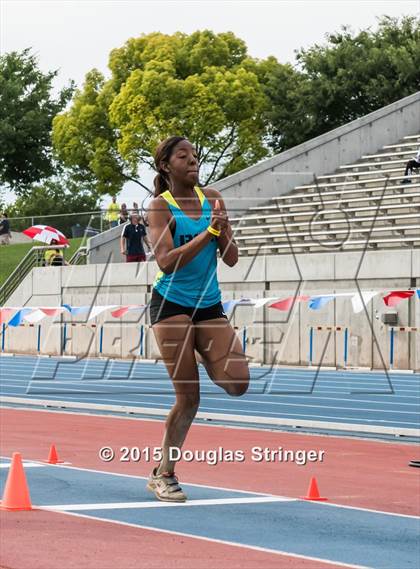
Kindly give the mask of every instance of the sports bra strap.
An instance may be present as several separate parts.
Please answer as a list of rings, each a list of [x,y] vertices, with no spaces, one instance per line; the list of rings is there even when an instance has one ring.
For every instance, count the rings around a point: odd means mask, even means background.
[[[170,204],[175,207],[179,209],[181,209],[174,197],[170,191],[171,190],[167,190],[161,194],[160,195]],[[201,189],[197,186],[194,187],[194,188],[199,198],[201,206],[202,206],[205,199],[205,196]]]

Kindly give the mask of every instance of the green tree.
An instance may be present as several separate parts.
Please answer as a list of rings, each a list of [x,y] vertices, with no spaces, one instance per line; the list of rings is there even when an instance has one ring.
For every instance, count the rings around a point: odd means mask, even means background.
[[[368,29],[354,35],[346,26],[336,33],[328,35],[326,45],[315,45],[297,52],[298,67],[285,74],[283,70],[274,71],[266,84],[266,93],[272,102],[268,117],[273,135],[270,146],[277,152],[326,132],[420,90],[419,62],[420,58],[420,24],[417,18],[409,16],[398,19],[384,16],[380,19],[376,30]],[[289,97],[283,91],[290,88]]]
[[[8,186],[19,195],[27,191],[31,184],[53,174],[51,131],[53,117],[62,110],[70,99],[73,91],[72,84],[60,92],[56,100],[51,96],[52,82],[58,71],[43,73],[39,70],[36,58],[28,48],[19,53],[13,52],[0,55],[0,183]]]
[[[12,221],[12,230],[22,230],[31,225],[31,219],[35,217],[35,223],[50,225],[62,231],[67,237],[71,235],[71,227],[77,223],[88,225],[90,218],[89,214],[83,215],[84,212],[92,212],[98,209],[99,198],[97,194],[93,193],[90,188],[82,187],[67,176],[58,178],[51,178],[40,184],[34,185],[30,191],[21,196],[11,205],[7,209],[10,218],[22,217],[26,219]],[[50,214],[60,216],[53,218],[47,218]],[[68,216],[77,212],[79,216]]]
[[[302,95],[307,81],[306,76],[290,64],[280,64],[275,57],[271,56],[260,62],[250,58],[244,65],[256,73],[263,88],[264,92],[270,103],[266,108],[264,115],[267,131],[265,142],[266,146],[273,148],[275,152],[280,152],[297,144],[308,138],[311,127],[311,122],[306,112],[304,99]]]
[[[98,192],[116,194],[125,182],[131,180],[140,184],[139,168],[143,163],[153,167],[153,151],[161,140],[176,133],[186,136],[196,145],[202,167],[202,182],[206,184],[253,164],[268,154],[267,147],[263,142],[267,133],[264,115],[268,102],[255,70],[251,69],[244,42],[229,32],[217,34],[206,30],[190,34],[176,33],[172,36],[155,33],[128,40],[124,46],[111,52],[109,60],[111,77],[108,81],[96,69],[87,74],[83,89],[76,93],[71,108],[54,119],[53,130],[54,146],[59,157],[80,179],[94,184]]]

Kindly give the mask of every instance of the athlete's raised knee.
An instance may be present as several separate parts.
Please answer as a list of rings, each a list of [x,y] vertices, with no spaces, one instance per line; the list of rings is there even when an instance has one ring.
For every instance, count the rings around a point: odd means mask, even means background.
[[[224,387],[226,392],[231,396],[238,397],[243,395],[247,392],[249,385],[249,381],[240,381],[232,383],[225,385]]]

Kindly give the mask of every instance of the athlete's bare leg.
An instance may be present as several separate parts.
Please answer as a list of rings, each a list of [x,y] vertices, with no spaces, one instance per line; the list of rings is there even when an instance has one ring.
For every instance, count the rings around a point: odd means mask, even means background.
[[[195,332],[195,348],[202,358],[199,358],[205,367],[208,374],[212,381],[225,390],[229,395],[236,396],[242,395],[247,391],[249,384],[249,367],[239,339],[229,321],[225,318],[218,318],[214,319],[199,321],[194,324]]]
[[[152,328],[164,362],[173,383],[176,395],[176,401],[166,420],[166,428],[162,443],[163,457],[158,469],[158,474],[165,472],[174,473],[175,461],[169,460],[169,447],[176,447],[181,448],[199,406],[199,377],[197,364],[194,351],[195,335],[194,326],[190,317],[182,314],[166,318],[154,324]]]

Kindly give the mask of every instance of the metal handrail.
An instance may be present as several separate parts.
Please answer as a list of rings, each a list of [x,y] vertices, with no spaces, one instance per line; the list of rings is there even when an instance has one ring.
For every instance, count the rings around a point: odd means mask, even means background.
[[[4,306],[6,301],[17,288],[23,280],[35,266],[42,266],[42,262],[44,261],[43,251],[53,248],[51,246],[35,246],[30,249],[13,271],[0,288],[0,306]],[[64,245],[54,245],[53,249],[63,249],[67,247]]]
[[[83,261],[86,261],[87,257],[87,248],[86,246],[82,246],[80,247],[79,247],[68,261],[70,265],[79,265],[83,263]]]
[[[30,215],[14,217],[8,217],[9,221],[13,221],[25,219],[45,219],[49,218],[68,217],[78,216],[79,217],[82,215],[93,215],[106,214],[107,210],[105,209],[98,210],[81,212],[54,214],[40,215],[42,214],[34,215]]]

